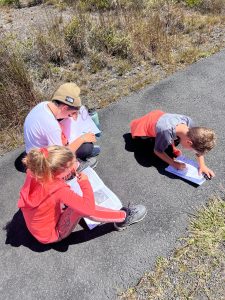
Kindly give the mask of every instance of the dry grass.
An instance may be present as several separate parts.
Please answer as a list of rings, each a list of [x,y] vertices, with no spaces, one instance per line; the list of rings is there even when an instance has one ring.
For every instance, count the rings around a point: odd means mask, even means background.
[[[119,0],[63,1],[53,0],[47,2],[63,9],[68,5],[72,6],[74,16],[69,23],[64,21],[59,11],[58,17],[46,15],[46,25],[35,29],[32,38],[22,41],[16,41],[15,37],[6,40],[8,53],[1,47],[2,53],[0,71],[1,96],[4,100],[0,105],[0,112],[2,116],[3,129],[13,127],[16,123],[21,130],[25,115],[34,104],[42,99],[47,99],[57,85],[66,81],[75,81],[80,86],[87,102],[93,101],[92,106],[102,107],[121,97],[141,88],[146,84],[160,79],[185,66],[214,53],[224,46],[223,34],[218,36],[217,31],[225,32],[224,1],[216,1],[204,0],[200,1],[144,0],[140,1],[128,0]],[[2,149],[8,150],[8,144],[3,142]],[[5,139],[9,141],[8,132],[4,131]],[[16,119],[11,118],[12,112]],[[12,107],[7,103],[13,103]]]
[[[10,48],[6,40],[1,42],[0,49],[0,98],[1,96],[0,115],[1,115],[0,122],[1,129],[5,129],[11,126],[22,126],[22,119],[27,112],[34,104],[38,102],[37,94],[33,91],[33,85],[27,68],[23,61],[22,57],[17,50]]]
[[[209,201],[207,206],[200,209],[190,220],[187,236],[180,240],[180,247],[176,249],[171,257],[167,259],[162,257],[157,259],[155,268],[153,272],[146,273],[136,286],[129,289],[121,295],[120,299],[127,300],[145,299],[154,300],[159,300],[180,299],[180,300],[191,299],[196,300],[201,299],[220,300],[224,299],[225,291],[224,281],[225,279],[225,247],[224,243],[225,235],[225,201],[219,197],[215,197]]]

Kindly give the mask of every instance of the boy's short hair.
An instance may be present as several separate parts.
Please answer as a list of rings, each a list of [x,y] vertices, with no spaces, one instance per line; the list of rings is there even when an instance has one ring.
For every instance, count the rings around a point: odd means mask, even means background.
[[[193,128],[189,128],[187,135],[191,141],[193,145],[192,146],[194,150],[195,150],[201,155],[209,151],[215,146],[216,142],[216,137],[215,132],[211,129],[204,127],[191,127]]]

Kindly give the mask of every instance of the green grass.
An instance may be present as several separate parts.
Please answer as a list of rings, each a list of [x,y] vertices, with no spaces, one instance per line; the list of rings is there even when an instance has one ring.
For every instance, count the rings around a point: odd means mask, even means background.
[[[180,245],[169,258],[158,257],[156,261],[155,268],[152,272],[146,273],[140,280],[136,287],[132,287],[120,295],[120,299],[141,299],[141,294],[146,296],[142,299],[157,300],[164,300],[177,299],[182,300],[189,299],[198,300],[203,299],[220,300],[225,299],[225,205],[224,199],[217,196],[210,200],[208,204],[197,211],[195,216],[191,217],[186,236],[178,241]]]

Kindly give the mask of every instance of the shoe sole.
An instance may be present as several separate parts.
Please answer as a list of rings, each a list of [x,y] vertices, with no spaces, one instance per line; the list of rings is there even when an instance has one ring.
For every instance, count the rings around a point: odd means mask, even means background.
[[[98,162],[97,160],[93,166],[89,166],[94,169],[97,165],[98,163]]]
[[[77,172],[81,172],[87,168],[88,167],[90,167],[94,169],[97,165],[98,163],[98,161],[97,161],[91,166],[89,165],[80,169],[78,168]]]
[[[117,223],[114,223],[114,228],[118,231],[122,231],[126,229],[128,228],[126,227],[128,227],[143,220],[145,217],[147,213],[147,209],[146,211],[142,218],[137,221],[136,221],[131,224],[123,227],[119,227],[115,224]]]

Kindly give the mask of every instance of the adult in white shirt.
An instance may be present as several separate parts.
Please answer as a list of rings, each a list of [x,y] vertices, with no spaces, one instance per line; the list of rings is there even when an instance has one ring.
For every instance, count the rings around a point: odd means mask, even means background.
[[[33,148],[37,148],[46,147],[52,145],[66,145],[71,151],[75,152],[77,157],[83,160],[87,159],[88,157],[95,156],[100,153],[100,148],[97,146],[93,147],[93,143],[97,141],[94,133],[85,133],[70,143],[67,140],[60,125],[60,120],[71,117],[76,120],[81,106],[80,89],[75,83],[65,83],[56,90],[50,102],[46,101],[38,104],[30,111],[25,120],[24,127],[24,135],[26,150],[26,154]]]

